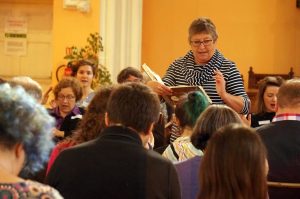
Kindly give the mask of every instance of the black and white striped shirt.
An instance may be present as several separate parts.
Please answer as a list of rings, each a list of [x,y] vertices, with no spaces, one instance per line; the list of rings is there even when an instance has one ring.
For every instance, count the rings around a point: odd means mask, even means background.
[[[183,57],[179,59],[174,61],[169,67],[166,74],[163,78],[163,82],[168,86],[190,85],[194,86],[197,85],[201,85],[211,99],[214,104],[224,104],[224,102],[217,93],[216,88],[214,76],[214,72],[217,68],[223,74],[226,84],[226,92],[232,95],[237,96],[242,96],[244,101],[243,110],[242,108],[241,114],[248,114],[250,106],[250,101],[245,91],[242,79],[240,73],[234,63],[223,57],[223,55],[217,50],[216,50],[210,61],[206,65],[202,66],[195,64],[194,57],[192,51],[190,51]]]

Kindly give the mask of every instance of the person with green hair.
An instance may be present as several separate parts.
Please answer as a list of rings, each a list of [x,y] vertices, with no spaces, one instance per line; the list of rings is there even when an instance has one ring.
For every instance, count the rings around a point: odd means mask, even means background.
[[[178,162],[183,161],[198,155],[198,156],[203,155],[203,152],[192,145],[190,138],[192,134],[192,130],[195,124],[198,117],[210,104],[206,96],[202,94],[202,93],[198,91],[194,91],[182,96],[176,106],[175,111],[175,122],[182,130],[181,136],[177,138],[174,142],[169,145],[163,153],[162,155],[166,158],[174,162]]]

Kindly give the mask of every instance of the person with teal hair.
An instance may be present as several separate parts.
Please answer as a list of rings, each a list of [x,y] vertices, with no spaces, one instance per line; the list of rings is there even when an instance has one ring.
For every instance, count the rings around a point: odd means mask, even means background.
[[[162,155],[166,158],[174,162],[178,162],[186,160],[193,157],[197,155],[200,156],[204,153],[192,145],[190,138],[192,134],[192,130],[195,124],[198,117],[210,104],[206,96],[202,94],[202,93],[198,91],[188,93],[187,95],[182,96],[176,106],[175,111],[175,121],[178,126],[182,129],[182,135],[178,138],[166,148]]]

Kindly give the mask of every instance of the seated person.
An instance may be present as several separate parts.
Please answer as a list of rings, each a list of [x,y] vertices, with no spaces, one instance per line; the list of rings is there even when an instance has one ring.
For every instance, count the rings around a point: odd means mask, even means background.
[[[72,77],[66,77],[58,82],[53,91],[55,99],[55,102],[58,106],[49,110],[50,115],[54,117],[56,121],[56,127],[54,131],[54,135],[56,139],[56,141],[61,140],[66,137],[72,135],[72,133],[76,128],[84,113],[84,109],[76,106],[76,102],[81,99],[82,95],[82,89],[78,80]]]
[[[202,199],[212,199],[223,198],[240,199],[244,198],[259,199],[268,199],[267,186],[267,177],[268,169],[266,149],[258,134],[252,129],[238,124],[232,124],[220,129],[213,135],[208,144],[201,162],[200,171],[200,192],[198,197]]]
[[[137,69],[133,67],[127,67],[120,71],[117,77],[117,81],[119,84],[127,82],[143,82],[143,74]]]
[[[197,149],[201,150],[205,153],[206,146],[208,142],[215,132],[218,129],[228,124],[235,123],[242,123],[242,121],[237,113],[232,109],[225,105],[210,105],[199,117],[195,124],[191,138],[192,143]],[[199,190],[198,174],[202,156],[195,156],[195,157],[175,164],[179,177],[182,193],[182,199],[192,199],[196,198]]]
[[[39,170],[47,160],[50,151],[53,145],[51,132],[54,124],[53,118],[49,116],[46,110],[29,95],[25,92],[23,88],[17,87],[13,88],[7,84],[1,84],[0,87],[0,156],[0,198],[39,198],[62,199],[59,193],[54,189],[48,186],[29,180],[25,180],[19,177],[18,176],[22,169],[33,173]]]
[[[165,159],[155,152],[144,148],[144,144],[148,142],[154,123],[159,119],[159,100],[156,94],[151,91],[151,89],[140,83],[126,83],[118,86],[112,93],[109,99],[105,116],[105,121],[108,127],[104,129],[99,137],[86,143],[62,151],[55,161],[47,177],[47,182],[54,187],[58,189],[65,198],[77,199],[88,198],[105,198],[109,199],[128,198],[169,198],[176,199],[180,198],[180,189],[176,172],[174,167],[171,162]]]
[[[201,150],[195,148],[190,141],[190,137],[192,133],[192,130],[195,124],[197,119],[205,109],[209,106],[209,101],[201,92],[197,91],[196,92],[192,92],[182,96],[175,108],[175,120],[178,126],[183,129],[183,132],[179,138],[178,138],[166,148],[162,155],[166,158],[174,162],[182,161],[193,157],[197,155],[199,156],[203,154]]]
[[[268,176],[268,181],[295,183],[300,183],[300,131],[300,79],[291,79],[293,80],[288,80],[280,86],[277,96],[278,102],[278,107],[275,116],[270,124],[266,124],[256,129],[261,137],[267,149],[270,168]],[[270,199],[279,199],[283,198],[294,199],[299,199],[300,193],[300,189],[280,187],[269,187],[269,193]]]
[[[79,126],[72,136],[70,136],[62,141],[58,143],[51,153],[47,168],[47,173],[48,173],[52,165],[57,157],[60,153],[62,151],[72,146],[94,139],[99,136],[102,131],[106,126],[104,121],[104,117],[106,110],[107,102],[110,95],[113,90],[113,87],[103,87],[96,91],[94,96],[91,102],[90,102]]]
[[[154,125],[153,133],[154,141],[154,145],[153,143],[149,143],[149,147],[147,148],[151,148],[155,149],[159,147],[161,147],[167,144],[167,139],[165,133],[165,129],[164,127],[168,120],[167,112],[165,103],[160,103],[161,109],[161,113],[159,121]],[[119,73],[117,77],[117,82],[120,84],[130,82],[144,82],[144,77],[141,71],[133,67],[127,67],[122,70]]]
[[[0,77],[0,84],[6,83],[6,79],[5,81],[4,79]]]
[[[31,78],[27,76],[15,76],[17,77],[13,77],[9,82],[11,86],[14,86],[19,85],[23,87],[27,93],[34,97],[37,101],[43,105],[46,105],[47,101],[48,101],[49,95],[52,90],[52,86],[51,85],[43,95],[42,90],[42,89],[39,83]],[[55,107],[55,103],[54,100],[50,102],[51,107]]]
[[[79,60],[77,61],[73,61],[68,63],[68,66],[71,67],[73,77],[77,78],[80,83],[82,90],[82,97],[75,103],[79,107],[86,108],[94,96],[95,95],[93,87],[93,80],[96,74],[97,66],[90,61],[86,60]]]
[[[16,76],[18,77],[13,77],[10,82],[11,85],[14,86],[19,85],[23,87],[27,93],[37,100],[37,102],[39,102],[40,103],[42,99],[42,89],[39,83],[27,76]]]
[[[284,81],[281,77],[274,77],[268,76],[263,79],[258,83],[259,87],[257,98],[257,112],[251,116],[251,127],[257,127],[266,124],[270,123],[275,115],[276,109],[277,111],[277,95],[279,88]]]

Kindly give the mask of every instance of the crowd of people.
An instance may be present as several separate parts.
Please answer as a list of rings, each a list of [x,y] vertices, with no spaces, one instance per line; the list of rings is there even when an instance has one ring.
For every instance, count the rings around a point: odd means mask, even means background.
[[[300,79],[285,80],[279,77],[266,77],[259,82],[257,101],[257,112],[248,117],[251,102],[245,91],[241,76],[234,62],[224,57],[217,47],[218,34],[212,21],[207,18],[199,18],[190,23],[188,40],[191,49],[181,58],[175,60],[168,68],[162,83],[156,81],[148,80],[140,70],[134,67],[128,67],[119,72],[115,85],[93,88],[93,79],[96,73],[96,66],[88,60],[71,61],[72,76],[61,79],[54,88],[50,87],[43,96],[41,86],[29,77],[15,77],[10,80],[0,79],[0,198],[47,198],[51,199],[66,198],[126,198],[221,199],[225,198],[238,199],[277,199],[281,198],[298,199],[300,195],[300,190],[295,188],[268,186],[268,181],[283,183],[300,183],[300,160]],[[171,86],[202,86],[205,92],[194,91],[183,94],[178,100],[175,106],[166,102],[162,96],[173,94]],[[48,99],[49,92],[53,92],[54,98],[48,110],[43,105]],[[177,127],[169,129],[167,123]]]

